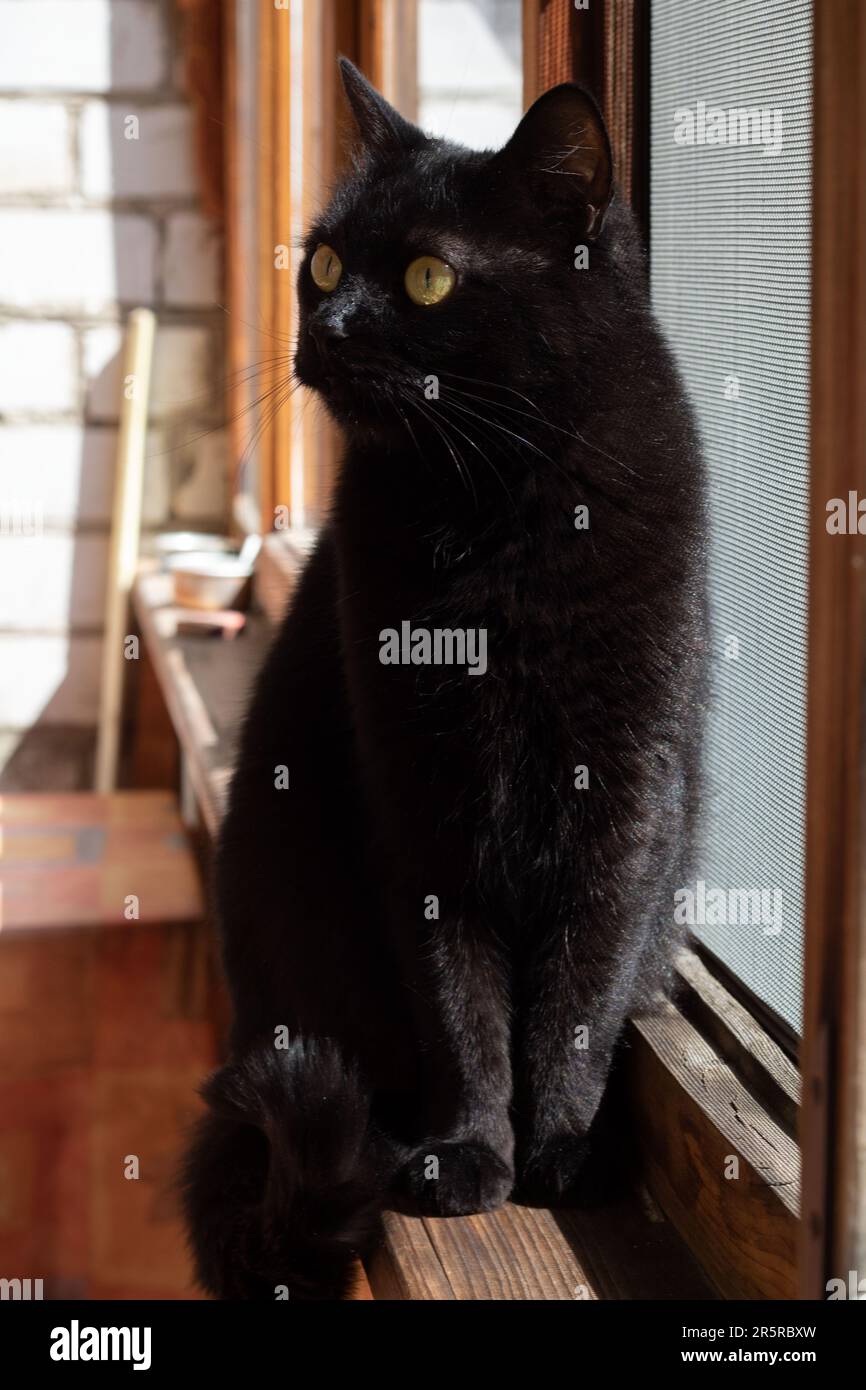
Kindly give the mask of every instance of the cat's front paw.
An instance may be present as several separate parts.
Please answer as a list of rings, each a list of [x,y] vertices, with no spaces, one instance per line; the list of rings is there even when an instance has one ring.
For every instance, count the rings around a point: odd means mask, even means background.
[[[518,1199],[534,1205],[555,1206],[591,1206],[600,1204],[608,1194],[608,1178],[585,1136],[566,1134],[553,1137],[530,1149],[519,1166]]]
[[[399,1185],[417,1204],[423,1214],[439,1216],[467,1215],[492,1210],[506,1201],[513,1187],[514,1173],[511,1165],[483,1143],[459,1141],[430,1141],[413,1152],[401,1171]]]

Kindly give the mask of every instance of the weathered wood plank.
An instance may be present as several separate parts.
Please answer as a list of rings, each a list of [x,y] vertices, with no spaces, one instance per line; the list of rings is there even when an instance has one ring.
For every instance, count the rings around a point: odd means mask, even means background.
[[[666,1003],[656,1015],[639,1018],[630,1026],[629,1085],[647,1182],[655,1197],[726,1298],[796,1298],[800,1158],[795,1142],[768,1115],[712,1047],[672,1005]]]
[[[573,1300],[580,1297],[596,1298],[589,1275],[569,1243],[551,1211],[508,1204],[495,1212],[454,1219],[424,1219],[424,1226],[457,1300]]]
[[[580,1252],[597,1300],[618,1300],[711,1301],[719,1298],[719,1294],[673,1227],[647,1197],[643,1206],[638,1199],[630,1198],[596,1209],[555,1212],[555,1218]]]
[[[387,1212],[385,1218],[385,1239],[383,1245],[370,1262],[368,1274],[374,1298],[379,1299],[427,1300],[449,1300],[455,1297],[424,1223],[420,1218],[412,1218],[396,1212]]]
[[[794,1063],[748,1012],[710,972],[694,951],[684,950],[677,957],[677,971],[684,988],[678,1003],[680,1009],[712,1043],[748,1088],[793,1137],[796,1129],[801,1091],[800,1073]]]
[[[186,761],[186,765],[209,836],[215,837],[222,817],[230,772],[234,761],[241,722],[251,684],[266,654],[273,633],[270,625],[259,614],[249,614],[244,632],[232,643],[197,636],[177,637],[177,623],[186,611],[174,605],[171,576],[161,573],[140,574],[133,592],[135,614],[167,708]]]
[[[507,1204],[496,1212],[462,1218],[438,1219],[388,1213],[385,1222],[385,1241],[370,1263],[369,1279],[375,1299],[402,1299],[480,1301],[593,1301],[601,1299],[716,1299],[718,1294],[669,1222],[631,1195],[594,1211],[557,1211]]]

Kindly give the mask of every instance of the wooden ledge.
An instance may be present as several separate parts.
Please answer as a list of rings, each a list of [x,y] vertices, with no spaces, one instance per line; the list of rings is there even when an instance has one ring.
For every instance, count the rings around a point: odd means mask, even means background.
[[[374,1299],[394,1300],[566,1301],[625,1299],[715,1300],[718,1295],[670,1224],[649,1202],[645,1207],[635,1198],[590,1211],[552,1211],[508,1204],[494,1213],[460,1218],[413,1217],[391,1212],[386,1215],[384,1244],[368,1263],[368,1277]]]
[[[177,636],[177,624],[188,612],[174,603],[172,576],[158,572],[139,574],[133,590],[133,605],[145,649],[184,758],[184,763],[207,833],[215,839],[222,816],[242,718],[252,682],[264,659],[274,630],[260,614],[249,613],[245,629],[233,642],[201,636]]]
[[[86,793],[13,793],[0,796],[0,930],[4,935],[90,927],[125,929],[138,926],[200,922],[205,908],[197,867],[172,793],[160,791],[121,791],[108,794]],[[139,899],[132,920],[125,913],[130,894]]]
[[[792,1063],[693,954],[678,965],[687,990],[679,1007],[665,1000],[655,1014],[637,1018],[629,1024],[628,1077],[632,1111],[642,1157],[642,1171],[653,1196],[726,1298],[794,1300],[797,1296],[797,1250],[800,1202],[800,1155],[794,1135],[800,1081]]]

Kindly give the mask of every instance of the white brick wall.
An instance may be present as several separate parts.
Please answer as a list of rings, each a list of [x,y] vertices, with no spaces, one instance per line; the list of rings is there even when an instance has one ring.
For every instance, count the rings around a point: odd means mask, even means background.
[[[78,378],[75,335],[70,326],[62,323],[12,321],[0,325],[0,412],[8,416],[20,412],[70,412],[77,406]]]
[[[218,526],[220,516],[225,514],[228,455],[226,431],[215,430],[206,432],[194,445],[185,444],[182,437],[171,452],[177,480],[173,498],[174,513],[180,519],[198,522],[209,521]]]
[[[158,5],[151,0],[4,0],[2,7],[2,43],[0,47],[0,91],[32,90],[37,91],[108,92],[114,89],[145,91],[158,87],[166,73],[168,56]]]
[[[38,720],[75,725],[93,724],[93,712],[98,706],[102,643],[98,638],[85,636],[67,637],[0,633],[0,703],[6,728],[25,728]]]
[[[87,209],[8,208],[0,211],[0,304],[12,308],[92,315],[114,309],[117,303],[130,305],[153,302],[158,234],[152,221],[142,216]]]
[[[212,223],[197,213],[177,213],[167,218],[162,267],[163,293],[166,303],[175,306],[211,308],[221,302],[220,283],[220,244]]]
[[[206,328],[194,326],[175,325],[159,327],[156,336],[150,398],[150,416],[155,421],[178,415],[205,414],[209,402],[214,399],[215,374],[211,364],[212,337]],[[87,407],[89,419],[105,421],[114,420],[118,417],[122,386],[122,332],[119,327],[108,325],[86,331],[84,335],[84,369],[87,386]]]
[[[93,724],[97,714],[100,640],[116,454],[124,319],[129,308],[141,303],[155,308],[158,323],[143,505],[145,527],[191,522],[221,525],[225,515],[226,468],[222,394],[221,250],[219,233],[201,213],[191,112],[183,87],[183,56],[173,43],[180,31],[173,0],[0,0],[0,775],[4,750],[16,747],[15,731],[35,722]]]
[[[66,108],[59,103],[7,99],[0,101],[0,186],[6,194],[41,194],[64,195],[72,192],[74,171],[70,115]]]
[[[195,196],[196,178],[193,162],[192,118],[188,107],[180,105],[135,107],[134,103],[89,102],[81,113],[80,136],[83,193],[90,199],[103,199],[112,197],[157,199]]]
[[[88,426],[65,424],[0,425],[0,533],[13,530],[17,518],[39,517],[44,528],[71,529],[81,526],[107,526],[111,519],[118,433],[115,428],[100,425]],[[152,429],[147,436],[143,509],[144,525],[153,526],[164,524],[171,512],[170,457],[164,432]]]
[[[86,429],[77,424],[0,426],[0,497],[37,513],[48,527],[71,528],[79,524],[106,523],[111,513],[111,485],[117,433],[114,429]]]
[[[40,536],[4,535],[0,549],[0,632],[22,631],[64,632],[70,628],[87,629],[99,628],[103,622],[108,554],[107,536],[44,533]]]

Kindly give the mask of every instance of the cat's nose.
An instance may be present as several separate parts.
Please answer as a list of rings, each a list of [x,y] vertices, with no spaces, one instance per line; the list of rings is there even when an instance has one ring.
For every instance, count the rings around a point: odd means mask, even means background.
[[[349,335],[347,324],[343,318],[330,318],[321,320],[313,319],[310,324],[310,331],[316,343],[323,347],[327,346],[333,342],[346,339]]]
[[[349,335],[347,316],[335,314],[320,318],[314,315],[309,324],[309,331],[320,352],[324,353],[331,349],[335,343],[347,339]]]

